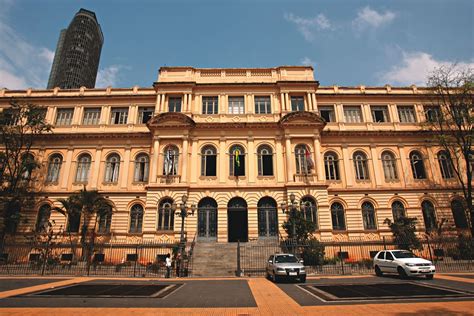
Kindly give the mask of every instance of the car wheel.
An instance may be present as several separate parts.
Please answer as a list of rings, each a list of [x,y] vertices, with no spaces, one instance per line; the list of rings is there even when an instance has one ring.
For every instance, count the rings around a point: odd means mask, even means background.
[[[398,267],[397,270],[400,278],[402,279],[406,279],[408,276],[406,272],[402,267]]]
[[[375,266],[375,272],[376,276],[382,277],[383,276],[383,272],[381,270],[378,266]]]
[[[276,284],[277,283],[281,281],[281,277],[275,274],[273,274],[273,280]]]
[[[270,280],[271,278],[270,273],[269,275],[268,271],[266,271],[266,279]]]
[[[300,280],[301,283],[305,283],[306,281],[306,276],[302,276],[301,275]]]
[[[427,276],[426,274],[426,279],[431,280],[435,277],[434,276],[433,274],[428,274]]]

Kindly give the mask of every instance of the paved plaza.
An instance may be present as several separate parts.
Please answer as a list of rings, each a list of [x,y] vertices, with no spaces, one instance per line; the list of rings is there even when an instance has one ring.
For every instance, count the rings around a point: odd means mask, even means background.
[[[304,285],[290,282],[275,284],[263,278],[220,278],[208,279],[188,278],[166,279],[109,278],[59,278],[9,277],[0,277],[0,315],[89,315],[93,314],[118,316],[125,315],[159,315],[233,315],[237,316],[252,315],[399,315],[473,315],[472,308],[474,300],[474,274],[465,273],[437,275],[434,280],[417,279],[401,280],[396,277],[353,276],[311,277]],[[382,295],[380,299],[370,298],[359,298],[350,289],[370,288],[375,295],[373,288],[380,287],[380,291],[389,288],[410,288],[429,289],[428,293],[437,294],[431,297],[423,295],[390,299]],[[343,295],[327,301],[327,296],[318,296],[318,290],[331,288],[336,295]],[[350,292],[350,300],[342,294]]]

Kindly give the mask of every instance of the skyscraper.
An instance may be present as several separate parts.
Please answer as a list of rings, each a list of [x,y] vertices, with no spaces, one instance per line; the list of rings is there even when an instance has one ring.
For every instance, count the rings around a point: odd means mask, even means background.
[[[94,12],[87,10],[81,8],[76,14],[67,29],[63,29],[60,34],[50,75],[47,88],[51,89],[55,87],[59,87],[65,89],[79,88],[83,86],[94,89],[98,70],[101,50],[103,43],[103,34]]]

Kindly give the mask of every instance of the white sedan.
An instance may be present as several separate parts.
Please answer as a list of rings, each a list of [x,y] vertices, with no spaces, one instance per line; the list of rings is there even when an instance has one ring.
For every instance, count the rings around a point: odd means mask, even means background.
[[[433,279],[435,271],[435,267],[431,261],[418,257],[411,252],[406,250],[385,250],[377,253],[377,254],[374,258],[374,268],[377,276],[381,276],[385,273],[397,273],[402,279],[410,276],[424,276],[428,279]]]

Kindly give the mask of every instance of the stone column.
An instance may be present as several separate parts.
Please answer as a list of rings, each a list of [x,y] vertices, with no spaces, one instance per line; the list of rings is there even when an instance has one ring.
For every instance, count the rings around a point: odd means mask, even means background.
[[[226,169],[227,154],[226,149],[226,141],[224,137],[219,138],[219,171],[218,169],[219,181],[221,183],[225,183],[226,181],[227,176]]]
[[[284,93],[280,93],[280,99],[281,97],[280,106],[281,111],[280,112],[282,113],[286,111],[285,101],[285,97]]]
[[[287,175],[287,182],[294,182],[293,173],[294,175],[294,173],[291,162],[292,155],[291,150],[291,138],[287,135],[285,135],[285,147],[286,155]]]
[[[400,161],[401,165],[401,169],[399,173],[400,175],[400,179],[402,182],[402,187],[406,187],[411,183],[409,174],[411,170],[411,165],[407,164],[407,158],[405,150],[403,145],[399,144],[398,146]]]
[[[284,166],[283,153],[283,149],[281,139],[282,141],[281,137],[277,137],[275,140],[276,144],[276,156],[275,154],[276,160],[276,168],[275,173],[276,171],[277,182],[280,183],[285,182],[285,178],[284,173],[285,169]]]
[[[256,179],[255,174],[255,168],[257,164],[256,165],[255,158],[255,153],[254,140],[253,136],[249,136],[248,141],[248,163],[247,163],[249,175],[248,174],[249,183],[254,183]]]
[[[121,182],[121,187],[122,189],[126,189],[127,187],[129,174],[130,172],[130,159],[131,151],[130,146],[127,146],[125,151],[123,168],[122,169],[120,172],[122,173]]]
[[[160,106],[160,113],[163,113],[168,111],[165,108],[165,103],[166,95],[164,94],[161,95]]]
[[[373,171],[374,174],[370,176],[370,177],[374,178],[376,182],[375,183],[377,187],[381,186],[384,184],[382,182],[384,178],[384,176],[383,172],[380,167],[379,158],[376,150],[376,146],[375,144],[371,144],[370,146],[372,159],[372,163],[374,172]],[[373,180],[372,183],[373,185]]]
[[[429,164],[425,163],[425,169],[427,172],[426,167],[428,166],[430,170],[432,182],[439,186],[440,183],[441,175],[440,173],[438,177],[438,173],[436,171],[439,164],[438,163],[437,159],[436,159],[431,146],[426,146],[426,150],[428,154],[428,158]],[[426,171],[427,175],[428,177],[428,171],[427,173]]]
[[[307,106],[306,109],[308,111],[313,111],[313,106],[311,96],[309,92],[307,92],[306,95]]]
[[[91,178],[90,184],[92,189],[97,189],[98,187],[100,172],[101,158],[102,150],[101,146],[96,149],[93,168],[89,171],[90,173],[89,175]]]
[[[292,109],[290,100],[289,93],[285,93],[285,97],[286,101],[285,99],[286,107],[288,112],[291,112],[291,108]]]
[[[160,144],[160,140],[156,135],[153,139],[153,149],[150,168],[150,173],[149,182],[152,183],[156,183],[157,181],[157,175],[159,156],[160,152],[159,151]]]
[[[191,153],[192,157],[191,158],[191,162],[197,162],[198,160],[198,139],[196,138],[192,138],[192,149]],[[197,179],[198,169],[196,166],[195,168],[191,168],[191,178],[190,182],[193,183],[197,183]]]
[[[160,113],[161,98],[161,94],[158,93],[156,99],[154,114],[156,115]]]
[[[342,172],[344,172],[344,173],[346,177],[346,185],[349,187],[353,186],[353,179],[354,181],[353,174],[352,170],[353,168],[353,164],[351,164],[350,158],[347,146],[346,144],[342,144],[343,164],[344,164]]]
[[[316,113],[318,110],[317,100],[316,97],[316,93],[311,93],[312,101],[313,105],[313,109]]]
[[[317,177],[318,181],[322,182],[326,181],[323,173],[323,164],[324,162],[322,158],[321,151],[320,137],[318,136],[313,138],[315,155],[315,164],[317,175]]]
[[[73,152],[73,148],[68,148],[64,165],[63,170],[61,189],[67,189],[68,187],[69,177],[71,173],[72,164]],[[74,171],[76,170],[72,170],[73,172],[73,178],[74,176]]]
[[[188,159],[188,137],[185,136],[183,139],[183,148],[182,153],[183,159],[182,157],[181,176],[181,182],[187,183],[187,179]]]

